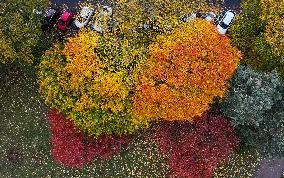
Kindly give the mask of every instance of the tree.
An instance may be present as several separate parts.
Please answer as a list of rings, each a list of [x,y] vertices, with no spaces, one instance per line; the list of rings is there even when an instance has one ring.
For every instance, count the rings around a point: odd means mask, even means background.
[[[213,176],[213,172],[219,163],[230,155],[239,145],[239,140],[235,134],[235,130],[227,118],[220,115],[216,115],[208,112],[206,112],[200,118],[193,121],[193,123],[176,121],[174,122],[164,121],[159,127],[155,137],[161,147],[162,152],[168,155],[168,159],[167,162],[171,168],[170,177],[206,178],[209,178]]]
[[[233,123],[238,129],[239,134],[245,144],[251,146],[258,148],[263,153],[268,155],[283,152],[282,146],[283,138],[281,132],[282,128],[280,128],[284,120],[282,114],[283,107],[281,103],[283,99],[283,84],[275,70],[269,73],[260,73],[253,70],[248,66],[240,66],[234,76],[230,81],[231,89],[223,103],[221,103],[221,110],[226,116],[231,118]]]
[[[283,39],[283,18],[284,6],[282,1],[272,0],[246,0],[248,1],[243,1],[242,6],[243,11],[236,19],[230,30],[231,35],[233,44],[237,46],[244,54],[244,58],[243,63],[250,65],[254,69],[260,71],[272,71],[276,68],[282,78],[284,77],[284,65],[283,61],[284,56]]]
[[[100,35],[93,31],[81,31],[74,37],[69,38],[68,42],[64,46],[56,45],[51,49],[47,51],[43,57],[40,65],[38,74],[39,78],[40,90],[45,100],[45,102],[55,108],[57,108],[69,118],[74,121],[75,125],[83,131],[90,135],[100,136],[102,134],[114,134],[132,133],[148,125],[148,120],[141,117],[137,117],[132,114],[131,105],[131,92],[135,81],[135,71],[130,65],[137,55],[129,55],[128,46],[122,41],[117,41],[112,45],[118,48],[114,53],[120,56],[113,55],[109,56],[103,47],[107,45],[101,45],[103,39]]]
[[[155,40],[157,35],[164,34],[168,34],[175,28],[179,25],[183,23],[180,17],[199,11],[206,13],[211,11],[218,12],[219,8],[212,5],[209,5],[207,1],[203,0],[180,1],[178,0],[169,1],[167,0],[124,0],[122,1],[118,1],[114,8],[115,13],[113,15],[114,22],[113,23],[113,31],[118,32],[119,36],[127,39],[130,45],[140,43],[140,45],[148,46],[152,42]]]
[[[149,58],[146,63],[141,69],[136,90],[134,94],[134,111],[137,115],[152,118],[161,118],[167,120],[192,120],[192,117],[199,116],[207,110],[215,97],[223,98],[227,90],[227,81],[233,74],[241,58],[241,53],[235,48],[230,45],[230,41],[227,37],[219,35],[214,25],[201,19],[196,19],[187,24],[183,24],[169,35],[159,35],[154,43],[149,46]]]
[[[40,53],[41,49],[39,44],[41,39],[41,17],[34,11],[44,11],[48,4],[48,0],[31,0],[27,1],[15,0],[8,0],[1,3],[0,6],[1,10],[3,10],[0,15],[0,21],[1,25],[0,30],[0,63],[8,63],[12,61],[23,61],[27,63],[32,63],[37,56],[36,55]]]
[[[261,3],[261,14],[260,18],[263,20],[267,21],[267,24],[264,31],[265,36],[265,40],[267,41],[271,48],[274,55],[278,56],[282,56],[282,60],[283,59],[284,53],[284,40],[283,42],[284,34],[284,20],[283,16],[284,12],[284,3],[283,1],[269,0],[261,0],[260,5]]]

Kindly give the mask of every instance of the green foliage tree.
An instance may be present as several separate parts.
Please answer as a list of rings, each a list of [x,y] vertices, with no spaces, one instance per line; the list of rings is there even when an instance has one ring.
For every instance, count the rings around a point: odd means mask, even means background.
[[[248,64],[258,71],[272,71],[276,68],[282,78],[284,77],[284,61],[283,28],[283,22],[284,6],[280,1],[274,0],[247,0],[242,2],[242,8],[243,10],[240,16],[237,16],[236,20],[230,30],[231,35],[233,44],[237,46],[244,54],[244,58],[243,63]]]
[[[40,50],[41,33],[40,22],[42,17],[37,14],[36,11],[42,11],[46,8],[48,4],[48,0],[30,0],[26,1],[20,0],[6,0],[0,4],[1,13],[0,14],[0,24],[1,22],[0,31],[0,63],[8,63],[14,61],[23,61],[27,63],[32,63],[35,59]]]
[[[240,66],[236,73],[230,81],[231,88],[226,99],[221,104],[221,110],[226,116],[231,118],[233,123],[238,129],[240,136],[246,145],[252,146],[257,148],[266,155],[275,155],[284,153],[283,144],[284,139],[283,130],[283,125],[284,119],[283,115],[284,111],[283,98],[283,84],[276,71],[268,73],[260,73],[253,70],[248,66]]]

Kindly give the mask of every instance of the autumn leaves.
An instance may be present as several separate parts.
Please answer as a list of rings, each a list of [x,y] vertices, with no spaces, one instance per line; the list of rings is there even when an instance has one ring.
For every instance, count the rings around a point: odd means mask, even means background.
[[[225,37],[221,37],[217,32],[213,25],[208,22],[201,20],[195,20],[173,31],[172,35],[161,35],[157,37],[158,40],[149,47],[150,58],[146,63],[144,69],[139,77],[138,84],[134,98],[134,110],[136,114],[146,117],[150,117],[161,118],[167,120],[192,120],[192,117],[199,116],[207,110],[212,102],[214,97],[218,97],[223,98],[227,88],[227,81],[232,75],[237,67],[241,57],[240,52],[229,44],[229,40]]]
[[[121,40],[110,35],[101,35],[91,31],[81,31],[75,37],[71,37],[64,46],[56,46],[45,53],[39,68],[39,81],[41,88],[41,92],[47,103],[58,109],[72,119],[77,127],[91,135],[99,136],[104,133],[110,134],[114,133],[118,134],[131,133],[148,125],[149,121],[161,119],[168,120],[192,120],[195,116],[200,116],[209,109],[214,97],[223,98],[227,90],[227,80],[231,77],[238,65],[241,56],[239,51],[230,45],[229,39],[218,34],[214,25],[200,19],[196,19],[187,24],[182,24],[169,34],[158,35],[156,39],[148,48],[141,58],[136,55],[129,55],[134,47],[126,43],[127,39]],[[137,54],[142,53],[144,49],[140,46],[136,48]],[[113,46],[107,43],[105,39],[111,39]],[[114,56],[107,55],[114,48]]]

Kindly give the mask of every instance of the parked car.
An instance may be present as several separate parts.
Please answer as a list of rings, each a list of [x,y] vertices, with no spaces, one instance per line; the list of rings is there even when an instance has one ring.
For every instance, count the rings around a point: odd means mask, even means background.
[[[103,10],[98,14],[98,18],[101,19],[106,18],[110,18],[112,15],[112,8],[108,6],[103,6]],[[103,26],[101,21],[96,18],[94,18],[94,20],[92,22],[91,28],[96,31],[100,33],[104,31],[105,30],[107,29],[103,29]]]
[[[74,16],[71,12],[65,11],[64,11],[62,15],[58,21],[57,24],[57,29],[61,30],[62,31],[66,31],[70,25],[72,21]]]
[[[47,10],[46,10],[43,22],[41,26],[41,29],[44,31],[48,31],[52,29],[62,14],[62,12],[60,10],[51,8]]]
[[[81,28],[86,25],[87,25],[87,24],[92,16],[94,11],[94,9],[90,7],[86,6],[85,6],[83,7],[82,8],[82,9],[78,17],[77,17],[75,21],[75,25],[79,28]]]
[[[229,11],[227,11],[219,22],[217,26],[217,29],[219,33],[223,35],[226,34],[227,31],[229,27],[235,16],[234,11],[233,13],[230,9]]]
[[[210,21],[214,20],[216,18],[216,14],[212,12],[209,12],[205,18],[205,20]]]

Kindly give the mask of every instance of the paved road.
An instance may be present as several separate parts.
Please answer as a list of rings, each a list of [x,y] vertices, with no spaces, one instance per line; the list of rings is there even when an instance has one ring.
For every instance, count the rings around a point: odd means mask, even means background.
[[[69,9],[73,10],[76,9],[78,3],[83,2],[89,2],[86,0],[51,0],[52,4],[58,6],[65,6],[65,4],[68,8]],[[222,7],[226,10],[230,9],[239,10],[240,8],[240,4],[241,0],[225,0],[223,4],[220,6]],[[101,3],[105,4],[109,4],[109,2],[114,2],[111,0],[97,0],[98,1]],[[208,0],[208,2],[215,4],[216,4],[216,0]],[[96,0],[89,0],[92,4],[95,4],[96,2]]]
[[[66,8],[72,11],[76,12],[77,7],[78,9],[78,4],[84,2],[88,2],[95,5],[98,2],[102,3],[100,4],[109,5],[111,1],[112,0],[88,0],[90,1],[84,0],[51,0],[51,1],[53,5],[53,6],[62,7]]]
[[[280,159],[274,158],[276,159],[266,159],[262,160],[258,169],[256,173],[253,178],[280,178],[284,171],[284,159]]]

